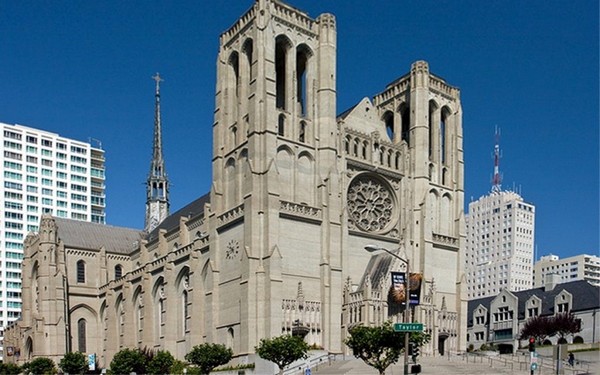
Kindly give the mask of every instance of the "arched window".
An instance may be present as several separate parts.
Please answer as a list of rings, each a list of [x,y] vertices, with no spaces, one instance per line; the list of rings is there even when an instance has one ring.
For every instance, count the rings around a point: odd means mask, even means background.
[[[383,117],[383,120],[385,124],[386,132],[389,138],[392,143],[394,140],[394,133],[395,129],[394,124],[394,116],[392,112],[387,110]]]
[[[305,142],[306,136],[306,126],[307,126],[305,121],[301,121],[300,123],[299,136],[299,141],[301,142]]]
[[[282,114],[280,114],[278,118],[278,135],[280,136],[284,136],[285,134],[285,116]]]
[[[407,105],[403,105],[400,110],[401,112],[401,123],[402,121],[401,128],[401,139],[407,143],[409,146],[410,144],[410,113],[409,109]]]
[[[80,283],[85,283],[85,263],[83,260],[79,260],[76,265],[77,275],[77,282]]]
[[[77,325],[78,348],[78,351],[82,353],[86,353],[87,352],[86,345],[86,320],[82,318],[78,320]]]
[[[276,40],[275,56],[276,86],[276,107],[280,109],[286,109],[286,82],[287,74],[286,70],[287,60],[287,52],[289,45],[289,43],[285,37],[279,36]]]
[[[185,290],[182,293],[181,304],[182,302],[182,316],[183,326],[182,324],[183,330],[182,335],[185,335],[189,328],[189,319],[188,302],[189,304],[188,296],[188,292],[189,291]]]
[[[296,54],[296,72],[297,92],[297,96],[299,115],[303,117],[307,117],[307,103],[308,99],[307,97],[308,93],[307,88],[307,73],[309,54],[310,52],[307,47],[304,45],[297,49]]]
[[[120,265],[116,265],[114,268],[114,278],[117,279],[121,278],[122,276],[122,266]]]
[[[450,114],[450,112],[447,107],[444,107],[441,114],[439,132],[440,130],[440,159],[442,164],[445,164],[447,160],[448,130],[448,124],[447,124]]]

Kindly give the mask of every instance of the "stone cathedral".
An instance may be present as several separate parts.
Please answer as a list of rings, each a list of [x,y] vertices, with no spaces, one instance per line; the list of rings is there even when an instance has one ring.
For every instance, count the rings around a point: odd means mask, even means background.
[[[464,178],[462,116],[459,90],[430,72],[427,62],[415,61],[408,72],[379,92],[338,115],[336,105],[336,19],[329,13],[314,18],[278,0],[259,0],[221,36],[217,60],[216,101],[213,129],[212,183],[210,192],[160,220],[147,213],[145,231],[80,222],[44,216],[38,232],[26,238],[23,274],[32,276],[23,280],[23,310],[21,319],[6,330],[4,347],[20,355],[4,356],[7,361],[25,362],[36,356],[47,356],[59,361],[68,350],[96,354],[100,367],[107,367],[116,352],[123,348],[150,348],[168,350],[180,360],[195,345],[209,341],[232,347],[237,361],[256,361],[255,347],[262,338],[301,333],[308,343],[331,353],[350,353],[343,341],[353,325],[380,325],[384,320],[403,321],[397,308],[392,308],[388,295],[391,285],[390,271],[402,271],[406,263],[384,252],[365,252],[367,244],[382,247],[410,261],[410,271],[422,274],[421,303],[411,309],[412,321],[421,322],[433,339],[421,352],[435,356],[466,349],[466,288],[462,267],[464,260]],[[162,215],[168,210],[167,180],[160,147],[159,78],[157,74],[154,155],[149,179],[147,207]]]

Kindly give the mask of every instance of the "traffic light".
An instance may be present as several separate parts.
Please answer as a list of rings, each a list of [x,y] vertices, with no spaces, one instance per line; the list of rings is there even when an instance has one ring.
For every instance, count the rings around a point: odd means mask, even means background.
[[[534,337],[530,337],[529,340],[529,345],[528,345],[530,353],[535,351],[535,339]]]
[[[413,355],[414,357],[418,357],[420,354],[420,349],[415,343],[415,347],[413,349]]]

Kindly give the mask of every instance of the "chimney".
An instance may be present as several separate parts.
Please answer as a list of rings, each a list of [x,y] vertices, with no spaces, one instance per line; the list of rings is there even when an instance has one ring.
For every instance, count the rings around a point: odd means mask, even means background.
[[[559,283],[560,283],[561,278],[559,274],[557,273],[549,273],[545,275],[545,281],[544,288],[545,292],[553,290],[555,286]]]

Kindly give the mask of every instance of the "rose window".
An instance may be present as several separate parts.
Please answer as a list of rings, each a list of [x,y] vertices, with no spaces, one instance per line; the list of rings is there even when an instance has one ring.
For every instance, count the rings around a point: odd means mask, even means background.
[[[394,209],[393,196],[390,190],[379,181],[369,178],[363,177],[359,177],[352,182],[348,191],[348,209],[350,218],[359,229],[370,232],[378,232],[383,230],[390,225]]]

